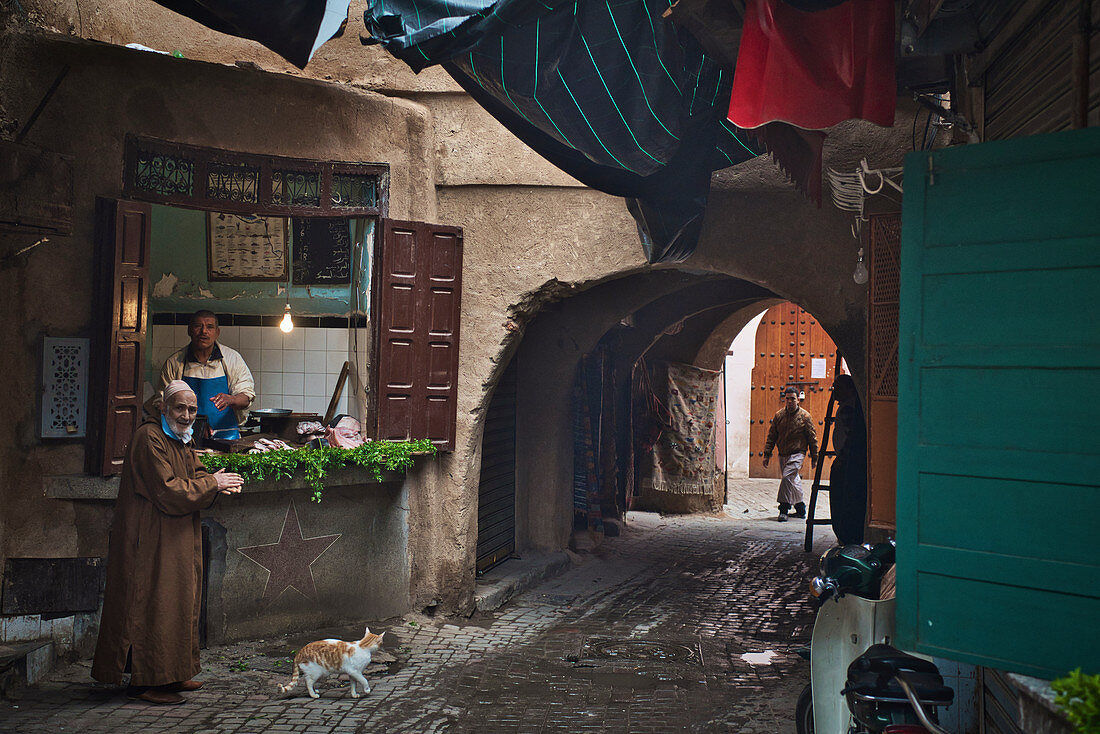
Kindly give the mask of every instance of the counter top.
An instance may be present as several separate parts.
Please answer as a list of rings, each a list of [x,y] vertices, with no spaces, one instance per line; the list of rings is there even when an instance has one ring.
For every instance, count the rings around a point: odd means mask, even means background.
[[[88,475],[55,475],[43,477],[44,494],[47,498],[81,500],[113,500],[117,497],[120,481],[118,477],[100,477]],[[372,471],[357,467],[347,467],[329,472],[324,481],[324,487],[329,488],[373,484],[379,484]],[[245,484],[241,494],[265,492],[303,490],[313,492],[303,477],[297,476],[289,479],[271,479]],[[402,472],[382,471],[382,484],[395,483],[399,484],[404,481],[406,474]]]

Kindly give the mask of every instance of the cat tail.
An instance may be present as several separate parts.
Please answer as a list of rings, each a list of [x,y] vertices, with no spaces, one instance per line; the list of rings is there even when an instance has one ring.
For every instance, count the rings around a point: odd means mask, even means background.
[[[278,686],[278,688],[281,693],[286,693],[294,689],[298,682],[300,671],[298,665],[295,664],[291,679],[287,684]]]

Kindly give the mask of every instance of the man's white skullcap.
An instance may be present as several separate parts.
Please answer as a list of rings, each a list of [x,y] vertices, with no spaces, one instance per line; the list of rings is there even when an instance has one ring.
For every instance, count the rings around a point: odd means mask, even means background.
[[[182,380],[173,380],[163,389],[163,400],[165,404],[167,404],[171,396],[180,392],[194,392],[188,383]]]

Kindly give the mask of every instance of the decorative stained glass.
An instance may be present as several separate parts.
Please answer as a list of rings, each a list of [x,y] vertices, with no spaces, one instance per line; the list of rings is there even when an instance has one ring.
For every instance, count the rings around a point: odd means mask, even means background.
[[[209,199],[243,202],[257,202],[257,196],[260,171],[259,167],[242,163],[238,164],[230,164],[211,161],[208,165],[208,174],[207,195]]]
[[[194,160],[189,158],[143,150],[138,150],[133,183],[137,189],[148,192],[167,196],[176,195],[193,195]]]
[[[332,177],[331,200],[333,208],[372,207],[377,205],[378,176],[353,175],[334,173]]]
[[[321,177],[320,172],[286,170],[274,169],[272,173],[272,202],[280,204],[306,206],[316,206],[320,205]]]
[[[387,208],[388,169],[385,164],[321,161],[220,150],[127,135],[123,195],[140,200],[155,201],[212,211],[261,216],[385,216]]]

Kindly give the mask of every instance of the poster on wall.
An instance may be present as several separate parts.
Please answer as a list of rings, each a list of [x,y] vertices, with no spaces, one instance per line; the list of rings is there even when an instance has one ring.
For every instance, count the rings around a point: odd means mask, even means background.
[[[208,278],[212,281],[286,281],[288,276],[287,219],[283,217],[271,217],[213,212],[207,212]]]
[[[351,282],[351,266],[352,244],[348,218],[296,218],[292,220],[293,242],[293,282],[297,285],[345,285]]]

